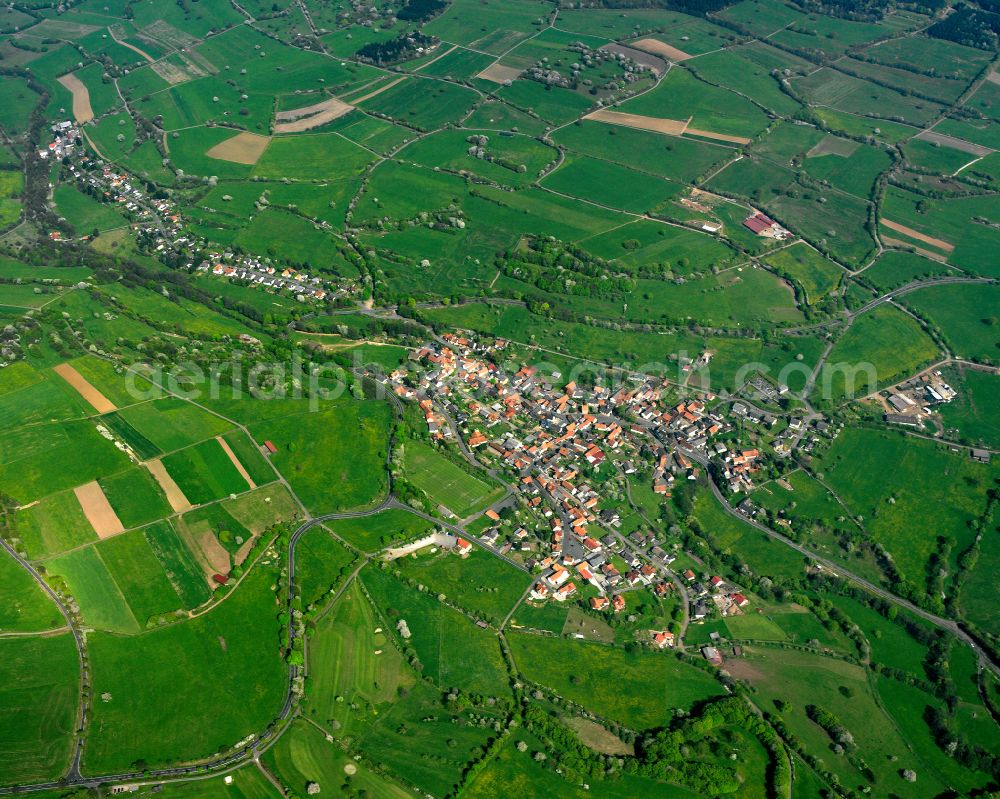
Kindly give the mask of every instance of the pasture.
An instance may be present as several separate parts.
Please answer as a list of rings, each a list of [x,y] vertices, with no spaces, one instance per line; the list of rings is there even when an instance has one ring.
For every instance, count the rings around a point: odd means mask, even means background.
[[[94,702],[83,768],[96,773],[125,769],[141,761],[152,766],[191,759],[232,746],[248,734],[263,729],[279,709],[286,686],[287,673],[279,654],[275,600],[271,585],[277,575],[273,568],[260,567],[252,571],[225,601],[203,615],[133,637],[96,633],[88,640],[95,698],[107,693],[112,698]],[[205,713],[204,696],[215,696],[214,703],[227,709],[225,713]]]
[[[908,295],[904,302],[930,321],[937,327],[955,357],[994,362],[1000,361],[1000,332],[996,310],[1000,305],[1000,286],[960,284],[947,286],[934,286],[921,289]]]
[[[845,274],[843,270],[804,243],[800,243],[765,257],[764,261],[774,268],[776,272],[794,281],[804,292],[807,304],[815,305],[838,287]]]
[[[193,504],[200,504],[224,498],[229,495],[243,493],[251,487],[238,471],[217,440],[211,439],[173,453],[162,458],[163,465],[186,497]]]
[[[473,621],[446,605],[430,594],[418,591],[403,584],[386,570],[369,567],[362,575],[363,582],[389,626],[393,628],[404,619],[411,636],[405,640],[393,629],[398,641],[413,648],[422,666],[421,673],[443,689],[451,687],[482,695],[503,696],[509,692],[508,677],[496,633],[476,626]]]
[[[41,589],[30,574],[5,551],[0,559],[0,632],[34,632],[59,628],[65,624],[65,619],[53,601]]]
[[[906,378],[934,360],[939,354],[936,344],[913,318],[890,305],[883,304],[857,318],[837,342],[822,369],[814,390],[816,397],[827,402],[861,398],[883,386],[892,384]]]
[[[264,760],[280,781],[292,791],[304,793],[308,784],[320,786],[316,796],[331,799],[345,795],[348,790],[363,792],[367,795],[387,799],[408,799],[414,795],[368,767],[356,763],[352,758],[335,744],[327,741],[322,732],[302,720],[294,722],[289,730],[267,754]]]
[[[992,479],[991,467],[972,462],[965,453],[954,454],[932,442],[905,437],[897,432],[846,428],[823,457],[820,466],[826,481],[854,514],[862,517],[866,528],[892,555],[896,566],[905,578],[917,584],[923,584],[931,553],[936,549],[938,536],[954,541],[954,556],[970,543],[974,534],[967,524],[980,516],[985,508],[984,486]]]
[[[530,582],[530,576],[474,544],[472,552],[464,558],[448,550],[431,551],[430,547],[392,562],[392,569],[398,569],[403,577],[426,586],[433,594],[443,594],[448,600],[476,616],[496,623],[503,619],[513,607]]]
[[[320,513],[357,507],[374,502],[385,492],[385,461],[390,411],[385,402],[340,400],[333,403],[324,403],[317,413],[304,408],[299,412],[250,423],[248,428],[257,441],[271,440],[279,450],[270,457],[272,463],[289,482],[296,493],[312,512]]]
[[[601,717],[621,722],[638,731],[666,724],[675,709],[687,709],[696,702],[720,695],[723,690],[708,673],[684,663],[671,653],[629,653],[617,647],[573,640],[545,637],[528,633],[510,633],[508,641],[514,661],[526,679],[547,687]]]

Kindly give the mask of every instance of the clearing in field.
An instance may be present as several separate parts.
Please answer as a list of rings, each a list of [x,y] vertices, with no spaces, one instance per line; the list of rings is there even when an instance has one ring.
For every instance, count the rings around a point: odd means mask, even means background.
[[[652,38],[646,38],[631,43],[631,47],[642,50],[664,57],[668,60],[674,62],[680,62],[690,58],[692,56],[673,46]]]
[[[501,85],[505,84],[518,78],[521,74],[523,70],[518,68],[504,65],[498,62],[491,65],[477,75],[476,77],[482,79]]]
[[[281,111],[276,114],[276,123],[274,127],[274,133],[279,134],[301,132],[324,125],[341,117],[353,110],[355,107],[336,98],[330,98],[322,102],[302,108],[285,111]]]
[[[116,406],[100,392],[69,363],[64,363],[53,367],[53,371],[65,380],[100,414],[116,411]]]
[[[109,502],[100,484],[96,480],[81,486],[77,487],[74,492],[88,520],[91,524],[99,538],[104,539],[118,534],[124,531],[124,526]]]
[[[88,88],[75,74],[71,73],[58,78],[58,82],[72,93],[72,109],[75,120],[79,123],[86,123],[94,118]]]
[[[216,439],[229,458],[233,465],[249,485],[251,490],[256,489],[257,486],[244,466],[239,460],[227,441],[220,436],[216,436]]]
[[[171,507],[174,512],[182,512],[190,508],[191,504],[177,484],[165,469],[159,458],[146,462],[146,466],[164,492]]]
[[[950,253],[954,250],[954,245],[940,239],[928,236],[902,224],[889,220],[883,217],[881,220],[881,224],[890,229],[916,240]]]
[[[207,150],[205,156],[234,163],[248,165],[255,165],[262,155],[270,142],[270,137],[262,136],[248,132],[241,132],[233,137],[225,140]]]

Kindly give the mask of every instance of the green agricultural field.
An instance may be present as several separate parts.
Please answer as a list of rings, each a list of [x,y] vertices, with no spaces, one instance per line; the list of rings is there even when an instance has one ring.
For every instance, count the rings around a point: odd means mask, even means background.
[[[433,526],[432,522],[401,509],[392,508],[372,516],[354,519],[348,519],[331,522],[331,528],[338,536],[363,551],[374,552],[394,542],[418,538]]]
[[[628,653],[616,647],[572,640],[552,638],[526,633],[513,633],[508,636],[510,649],[517,666],[526,679],[545,686],[602,717],[619,721],[637,730],[663,726],[673,714],[673,709],[686,709],[696,702],[722,694],[722,689],[710,675],[667,653]]]
[[[394,628],[401,620],[406,622],[411,637],[405,639],[399,634],[395,639],[402,645],[412,647],[422,666],[421,674],[431,679],[442,688],[455,687],[477,694],[503,696],[509,692],[508,677],[496,632],[479,628],[471,620],[438,600],[435,596],[407,587],[386,571],[369,567],[362,575],[363,582],[388,624]]]
[[[542,185],[549,190],[597,204],[635,213],[655,213],[684,189],[682,185],[608,162],[590,158],[577,156],[568,159],[555,171],[546,176]]]
[[[222,434],[231,429],[232,424],[189,402],[172,397],[151,401],[119,410],[118,415],[161,452],[172,452]]]
[[[965,285],[956,285],[925,288],[908,295],[904,302],[934,324],[940,332],[956,357],[996,362],[1000,359],[1000,323],[996,311],[1000,302],[1000,286],[992,285],[987,286]]]
[[[232,494],[237,494],[247,491],[249,487],[247,482],[240,474],[217,440],[208,440],[166,456],[162,460],[163,465],[191,503],[199,504],[221,499]]]
[[[745,679],[756,689],[755,700],[770,709],[776,700],[787,701],[789,709],[781,714],[782,720],[809,751],[828,751],[830,740],[825,731],[807,718],[806,706],[812,704],[834,713],[853,736],[860,750],[872,754],[864,760],[877,777],[880,791],[910,791],[907,795],[934,797],[942,784],[928,771],[928,784],[915,793],[905,784],[898,770],[909,767],[917,771],[926,764],[910,751],[907,740],[900,730],[908,728],[887,713],[870,685],[862,668],[836,659],[799,652],[755,648],[744,660],[727,662],[726,666],[737,679]],[[845,758],[823,757],[824,764],[843,781],[853,782],[864,779],[853,762]],[[906,763],[899,765],[890,759],[894,755]],[[853,698],[844,702],[845,692]]]
[[[101,542],[94,547],[115,584],[125,598],[134,617],[141,627],[145,627],[151,617],[176,610],[180,606],[180,601],[164,569],[142,531],[132,531]]]
[[[251,478],[258,486],[271,482],[276,479],[276,474],[263,455],[259,446],[253,441],[241,430],[234,429],[224,433],[222,437],[247,471]]]
[[[91,356],[73,359],[68,363],[114,404],[120,407],[130,405],[142,400],[153,399],[163,396],[163,391],[135,372],[127,371],[108,361]]]
[[[98,481],[111,506],[126,529],[133,528],[164,517],[170,514],[171,509],[160,487],[145,468],[137,467],[107,478],[103,478]]]
[[[436,505],[446,507],[453,515],[463,518],[483,509],[503,494],[501,489],[476,476],[468,466],[461,466],[429,446],[420,442],[413,441],[406,444],[404,448],[407,479],[430,498]]]
[[[988,195],[942,199],[926,198],[897,187],[888,187],[880,216],[883,222],[883,233],[947,258],[948,262],[974,274],[996,277],[1000,272],[992,255],[1000,241],[1000,234],[989,224],[983,224],[982,220],[996,220],[1000,211],[1000,199],[995,195]],[[904,233],[884,230],[885,219],[916,231],[923,239]]]
[[[332,798],[346,795],[347,790],[364,792],[363,795],[388,799],[409,799],[413,794],[370,769],[356,764],[353,759],[335,744],[327,741],[321,731],[304,721],[296,721],[264,758],[269,768],[289,790],[304,794],[307,784],[313,783],[320,787],[315,796]]]
[[[957,397],[949,403],[939,406],[938,410],[945,428],[956,431],[961,440],[995,449],[1000,445],[1000,376],[971,369],[963,369],[959,372],[953,372],[948,375],[958,393]]]
[[[967,524],[980,517],[985,508],[984,487],[994,479],[991,467],[975,463],[964,453],[954,454],[929,441],[907,438],[896,432],[849,428],[840,434],[819,465],[825,480],[857,517],[861,517],[867,530],[892,554],[896,566],[909,581],[923,585],[930,554],[936,549],[939,536],[953,540],[956,554],[970,544],[974,534]]]
[[[90,637],[88,647],[93,675],[93,695],[111,694],[111,699],[92,704],[91,724],[84,755],[84,768],[94,773],[125,769],[141,760],[151,766],[195,758],[233,745],[248,734],[262,730],[279,710],[286,686],[287,673],[278,652],[278,627],[272,584],[276,576],[275,567],[260,567],[251,572],[226,600],[204,615],[134,637],[121,637],[100,632]],[[226,713],[205,713],[204,697],[212,696],[214,705],[226,707]]]
[[[0,444],[0,484],[5,485],[5,492],[25,504],[61,490],[81,485],[94,479],[124,470],[129,464],[127,457],[99,434],[94,424],[88,420],[26,427],[9,432]]]
[[[142,532],[147,544],[159,562],[168,580],[179,598],[182,607],[189,609],[202,605],[211,598],[211,592],[206,582],[205,575],[192,552],[171,523],[167,521],[162,521],[144,528]]]
[[[356,554],[334,538],[326,528],[318,526],[311,529],[299,539],[296,549],[296,567],[295,582],[304,606],[322,605],[324,600],[335,591],[352,570],[353,565],[357,558]]]
[[[79,664],[73,636],[66,633],[50,637],[0,639],[0,779],[3,784],[28,783],[60,779],[70,766],[79,695]]]
[[[684,120],[692,117],[689,127],[714,133],[750,138],[764,129],[767,124],[767,116],[749,101],[735,93],[699,80],[689,72],[682,70],[671,70],[665,79],[653,90],[642,96],[624,103],[620,107],[622,112],[662,118]]]
[[[15,519],[15,530],[31,558],[39,558],[63,552],[98,539],[86,517],[73,491],[69,490],[51,495],[19,511]]]
[[[307,407],[296,413],[249,424],[250,432],[258,442],[270,439],[279,451],[270,457],[272,462],[306,506],[317,514],[369,504],[378,499],[385,490],[385,449],[387,444],[390,413],[388,406],[380,402],[339,400],[317,412],[310,412]]]
[[[931,278],[956,274],[950,267],[925,257],[910,252],[886,252],[870,267],[862,272],[861,279],[883,292],[914,282]]]
[[[535,32],[533,26],[537,20],[545,18],[551,9],[541,0],[488,0],[487,4],[472,0],[455,0],[445,12],[425,27],[425,31],[446,41],[466,45],[471,48],[498,54],[510,49],[520,40]]]
[[[504,561],[474,545],[472,552],[465,558],[445,549],[432,553],[428,547],[413,555],[393,561],[393,568],[398,569],[403,577],[424,585],[435,594],[444,594],[449,601],[477,616],[496,622],[502,620],[513,607],[530,583],[530,577]]]
[[[813,390],[817,397],[828,402],[848,398],[861,398],[881,387],[904,379],[930,363],[938,356],[938,348],[930,337],[911,316],[889,305],[883,304],[857,318],[833,347]]]
[[[805,293],[807,303],[811,305],[817,304],[827,295],[837,288],[844,276],[843,270],[803,243],[801,243],[767,256],[764,260],[778,272],[794,281]]]
[[[34,632],[58,628],[65,624],[65,619],[55,604],[26,570],[7,553],[3,552],[3,556],[0,560],[0,631],[7,633],[12,632]]]
[[[383,625],[365,594],[353,583],[330,612],[318,622],[309,644],[309,660],[310,678],[307,683],[305,714],[311,720],[332,731],[359,731],[398,697],[398,688],[412,687],[416,676],[407,666],[385,630],[374,632]]]

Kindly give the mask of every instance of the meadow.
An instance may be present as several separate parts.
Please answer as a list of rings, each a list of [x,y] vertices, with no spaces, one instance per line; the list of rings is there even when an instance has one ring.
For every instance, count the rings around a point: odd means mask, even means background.
[[[543,685],[601,717],[618,721],[638,731],[665,725],[676,709],[689,709],[694,703],[722,694],[722,689],[710,675],[667,653],[629,653],[616,647],[573,640],[550,638],[528,633],[512,633],[507,638],[514,661],[526,680]]]
[[[400,620],[405,620],[411,635],[408,639],[396,639],[413,648],[422,666],[421,673],[443,689],[454,687],[481,695],[502,696],[508,692],[508,678],[496,632],[479,628],[468,618],[441,602],[434,596],[406,586],[386,570],[369,567],[362,575],[363,582],[388,624],[394,627]]]
[[[339,400],[324,404],[319,412],[301,412],[254,422],[248,425],[251,434],[258,441],[271,440],[278,450],[270,460],[307,507],[316,514],[361,506],[374,502],[384,493],[386,484],[385,461],[390,410],[384,402]]]
[[[262,731],[280,707],[288,677],[278,651],[278,630],[272,585],[276,572],[262,566],[254,570],[226,600],[203,615],[130,638],[96,632],[89,641],[94,697],[109,693],[111,698],[93,703],[90,729],[84,754],[84,769],[97,773],[126,769],[137,763],[161,765],[199,757],[233,745],[249,733]],[[216,707],[226,707],[225,713],[205,712],[204,697],[210,694]]]
[[[79,664],[72,635],[66,633],[50,637],[0,639],[0,768],[0,781],[4,784],[27,783],[60,779],[69,767],[73,745],[79,689]]]
[[[34,632],[59,628],[65,624],[65,619],[53,601],[43,591],[28,572],[8,554],[4,552],[0,564],[0,632]]]
[[[994,362],[1000,360],[1000,333],[995,312],[1000,302],[1000,287],[993,285],[958,285],[929,287],[914,292],[906,297],[905,302],[931,321],[939,330],[955,357]]]
[[[391,508],[375,515],[363,518],[338,520],[331,523],[331,527],[337,535],[361,550],[367,552],[374,552],[396,541],[402,541],[417,538],[434,524],[402,509]]]
[[[934,360],[938,355],[938,348],[930,337],[913,318],[890,305],[883,304],[857,318],[837,342],[830,354],[816,383],[816,396],[828,401],[836,401],[842,398],[860,398],[882,387],[906,378]],[[852,374],[854,368],[861,370]]]
[[[163,457],[162,462],[168,473],[172,477],[188,500],[194,504],[201,504],[224,498],[229,495],[242,493],[249,489],[248,483],[240,474],[217,440],[208,440]]]
[[[967,524],[980,516],[986,506],[982,488],[992,479],[991,467],[972,462],[965,453],[954,454],[929,441],[908,438],[896,432],[846,428],[824,455],[820,467],[826,481],[854,514],[861,517],[872,536],[892,554],[896,566],[905,578],[917,584],[923,584],[931,553],[936,549],[938,536],[954,541],[956,553],[969,544],[974,534]]]
[[[474,545],[473,550],[465,559],[451,551],[441,550],[432,553],[428,547],[412,555],[393,561],[392,567],[399,570],[403,577],[426,586],[433,594],[444,594],[447,599],[475,616],[496,622],[502,620],[513,607],[530,582],[529,576],[495,556]]]
[[[939,406],[938,411],[946,428],[957,432],[961,439],[995,449],[1000,441],[1000,410],[997,403],[1000,396],[1000,379],[997,375],[970,369],[964,369],[959,372],[952,372],[945,377],[953,382],[958,394],[950,403]]]

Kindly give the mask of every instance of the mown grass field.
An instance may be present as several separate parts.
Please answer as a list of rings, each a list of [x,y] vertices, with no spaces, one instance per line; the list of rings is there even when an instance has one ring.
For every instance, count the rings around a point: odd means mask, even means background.
[[[72,634],[66,633],[51,637],[0,639],[0,780],[4,785],[55,780],[61,778],[70,765],[79,691],[79,664]]]
[[[463,468],[449,458],[427,445],[416,441],[405,443],[404,451],[407,479],[426,494],[433,502],[446,508],[459,518],[464,518],[482,509],[502,495],[502,489],[477,476],[470,467]]]
[[[65,624],[65,620],[56,605],[43,591],[28,572],[5,551],[0,561],[0,632],[33,632],[58,628]]]
[[[127,768],[138,761],[154,765],[196,758],[232,745],[251,732],[260,732],[279,709],[286,685],[286,670],[278,652],[278,630],[272,585],[275,571],[262,567],[254,570],[226,600],[204,615],[130,638],[97,632],[89,641],[95,697],[109,692],[111,700],[94,702],[88,740],[84,755],[84,768],[99,773]],[[214,707],[225,707],[226,712],[207,712],[203,697],[212,695]]]

